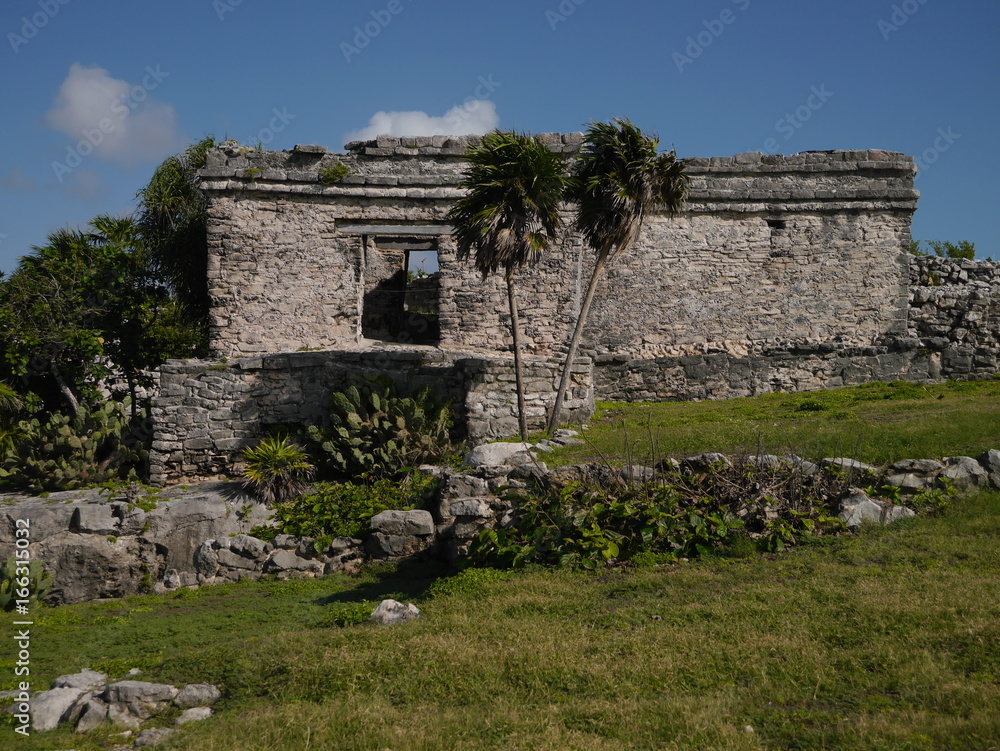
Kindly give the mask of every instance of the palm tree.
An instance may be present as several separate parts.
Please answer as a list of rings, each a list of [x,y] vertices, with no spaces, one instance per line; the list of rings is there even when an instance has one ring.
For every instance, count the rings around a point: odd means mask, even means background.
[[[684,162],[677,160],[675,152],[658,153],[659,138],[645,134],[627,119],[616,119],[609,123],[593,122],[585,132],[580,156],[575,166],[569,197],[578,204],[575,227],[597,255],[595,264],[566,357],[555,404],[548,423],[548,431],[553,432],[557,426],[569,381],[572,367],[598,282],[608,263],[627,251],[637,239],[645,216],[652,211],[662,211],[671,216],[682,209],[687,190],[687,177],[684,173]]]
[[[482,138],[478,145],[471,147],[466,156],[468,163],[462,185],[469,192],[455,203],[448,217],[455,230],[459,258],[464,258],[474,251],[474,264],[484,278],[502,269],[506,282],[512,330],[520,432],[523,441],[528,437],[524,405],[519,319],[514,284],[515,271],[538,257],[550,245],[561,225],[560,205],[567,183],[566,169],[562,158],[548,149],[544,143],[529,134],[493,131]]]

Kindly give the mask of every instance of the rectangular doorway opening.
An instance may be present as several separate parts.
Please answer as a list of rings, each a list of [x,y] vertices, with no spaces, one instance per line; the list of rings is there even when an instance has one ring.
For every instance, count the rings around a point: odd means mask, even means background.
[[[362,333],[367,338],[394,342],[434,345],[440,342],[439,307],[439,290],[440,274],[437,263],[437,238],[393,236],[370,236],[365,238],[366,257],[365,264],[366,287],[362,320]]]

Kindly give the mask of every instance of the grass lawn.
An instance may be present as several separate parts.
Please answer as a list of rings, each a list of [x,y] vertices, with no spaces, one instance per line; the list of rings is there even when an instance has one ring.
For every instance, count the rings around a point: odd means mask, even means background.
[[[369,567],[360,576],[284,582],[254,582],[38,610],[32,630],[31,666],[36,688],[46,688],[54,677],[90,666],[119,680],[132,667],[142,668],[145,681],[217,683],[225,693],[210,721],[185,725],[163,748],[208,751],[423,749],[815,749],[860,750],[1000,749],[1000,492],[984,492],[956,499],[947,513],[811,543],[778,555],[719,557],[670,566],[606,570],[596,573],[538,568],[512,573],[473,569],[460,575],[440,567]],[[963,454],[999,447],[1000,381],[932,387],[894,385],[721,403],[611,406],[595,418],[587,436],[605,452],[614,452],[612,427],[623,415],[638,427],[657,422],[667,454],[790,448],[806,456],[848,455],[869,461]],[[111,729],[79,737],[66,728],[20,740],[6,717],[0,720],[0,748],[90,751],[124,745]],[[383,629],[364,617],[385,596],[418,604],[422,619]],[[13,650],[0,650],[0,690],[15,685]],[[839,445],[834,427],[856,426],[863,438],[844,430]],[[895,425],[906,438],[889,446]]]
[[[585,434],[589,445],[566,448],[544,457],[550,465],[629,457],[636,464],[650,463],[668,456],[683,457],[705,452],[719,452],[737,455],[772,453],[780,455],[795,453],[806,458],[849,457],[877,465],[907,458],[936,458],[959,455],[979,456],[986,449],[1000,449],[1000,378],[991,380],[924,385],[901,382],[877,383],[829,391],[766,395],[752,398],[692,403],[601,403]]]

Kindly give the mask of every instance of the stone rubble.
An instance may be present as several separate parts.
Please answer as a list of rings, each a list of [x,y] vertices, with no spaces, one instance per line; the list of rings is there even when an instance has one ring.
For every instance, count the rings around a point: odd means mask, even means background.
[[[438,497],[429,509],[383,511],[371,519],[369,531],[359,539],[337,537],[324,550],[316,550],[315,539],[279,534],[269,543],[246,534],[246,522],[236,527],[239,532],[198,538],[198,530],[217,531],[217,521],[231,505],[219,496],[217,509],[210,506],[202,489],[194,489],[203,522],[180,535],[166,532],[172,528],[169,514],[155,523],[151,539],[137,534],[131,560],[123,553],[122,565],[110,570],[100,565],[107,540],[100,534],[64,531],[66,518],[78,518],[82,501],[65,504],[45,504],[39,499],[7,507],[0,514],[9,517],[6,525],[0,523],[0,546],[14,541],[4,530],[14,528],[11,519],[29,516],[36,536],[34,555],[54,549],[54,543],[71,535],[78,560],[89,561],[68,574],[57,564],[53,571],[60,602],[94,599],[107,593],[108,580],[145,565],[141,547],[156,541],[160,565],[150,572],[160,571],[150,589],[157,593],[268,576],[279,578],[323,576],[340,571],[354,571],[365,560],[414,561],[431,557],[453,563],[467,554],[470,546],[483,530],[513,524],[513,502],[502,489],[524,487],[530,480],[561,484],[590,481],[615,484],[655,481],[663,473],[695,474],[709,472],[713,466],[732,466],[733,458],[715,452],[681,459],[666,458],[653,467],[630,465],[619,468],[600,463],[565,465],[551,470],[538,458],[558,440],[563,446],[579,440],[577,431],[563,430],[545,444],[488,443],[469,452],[474,459],[460,470],[447,467],[424,467],[420,469],[441,479]],[[854,486],[897,487],[901,501],[919,492],[948,488],[963,491],[986,487],[1000,488],[1000,450],[987,451],[977,458],[965,456],[897,461],[883,469],[848,458],[824,458],[818,465],[796,456],[753,455],[742,459],[764,468],[787,464],[810,476],[825,469],[847,474]],[[907,508],[851,493],[835,512],[852,528],[863,522],[889,523],[913,514]],[[87,682],[100,678],[83,673],[71,679],[80,682],[52,687],[62,690],[43,699],[52,705],[45,722],[58,722],[67,708],[93,689]],[[134,582],[111,590],[119,596],[141,591]],[[98,722],[98,706],[88,708],[86,723]],[[173,568],[163,568],[163,558],[177,562]],[[183,495],[172,502],[183,508]],[[179,542],[176,550],[166,546],[170,541]],[[182,514],[173,524],[192,518]],[[86,577],[106,577],[99,583]]]
[[[50,689],[33,693],[30,700],[32,728],[35,732],[46,732],[54,729],[61,723],[71,723],[77,733],[85,733],[107,725],[117,725],[139,731],[145,722],[166,711],[171,705],[184,709],[176,724],[206,719],[212,715],[212,707],[221,697],[221,690],[209,684],[191,684],[180,689],[171,685],[132,680],[123,680],[108,684],[106,675],[89,669],[84,669],[78,673],[60,676],[54,680]],[[134,747],[155,745],[165,740],[173,731],[167,728],[145,729],[135,738]],[[6,710],[12,714],[13,705]]]

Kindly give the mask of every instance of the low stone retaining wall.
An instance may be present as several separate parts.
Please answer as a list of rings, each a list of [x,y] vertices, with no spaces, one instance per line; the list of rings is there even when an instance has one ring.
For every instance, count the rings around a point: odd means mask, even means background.
[[[385,376],[408,386],[429,387],[440,397],[452,401],[460,434],[471,440],[506,437],[517,432],[516,393],[512,359],[423,347],[348,351],[304,352],[244,358],[226,362],[170,361],[160,368],[160,392],[153,401],[154,434],[151,455],[151,483],[166,484],[187,480],[234,476],[240,460],[240,453],[275,425],[303,426],[323,422],[330,391],[346,388],[357,376]],[[555,396],[561,365],[558,361],[528,358],[525,363],[525,399],[529,428],[541,429]],[[583,421],[591,415],[594,410],[590,360],[581,358],[575,367],[567,409],[571,421]]]

